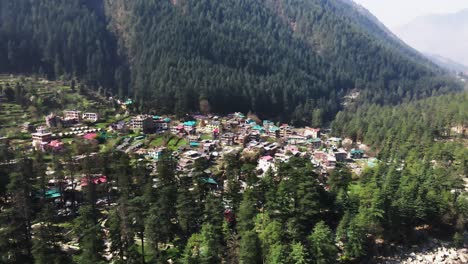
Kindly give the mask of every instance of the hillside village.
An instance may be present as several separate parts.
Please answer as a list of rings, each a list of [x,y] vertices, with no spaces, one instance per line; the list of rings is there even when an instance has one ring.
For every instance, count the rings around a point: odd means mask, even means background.
[[[224,116],[206,115],[198,115],[188,116],[183,120],[173,120],[169,117],[150,115],[132,115],[123,120],[108,124],[103,120],[98,119],[100,114],[96,113],[74,110],[66,110],[60,115],[52,113],[44,117],[44,125],[27,129],[32,132],[31,147],[39,151],[59,153],[72,144],[70,139],[87,141],[97,145],[107,145],[106,141],[112,140],[114,149],[151,162],[156,170],[158,160],[165,150],[171,151],[173,157],[178,159],[178,171],[189,173],[198,159],[205,159],[213,164],[221,164],[226,153],[242,157],[257,160],[256,174],[260,177],[269,170],[276,171],[278,164],[289,161],[291,157],[307,157],[317,172],[325,176],[339,163],[348,164],[358,176],[366,166],[376,166],[377,159],[366,156],[367,147],[363,145],[353,148],[351,140],[332,137],[327,130],[307,127],[297,128],[287,124],[280,124],[267,120],[260,121],[257,117],[248,117],[241,113],[235,113]],[[123,109],[130,104],[131,99],[121,103]],[[221,186],[214,178],[209,180]],[[99,121],[99,126],[95,125]]]
[[[167,167],[167,157],[176,163],[171,172],[176,176],[182,192],[197,193],[202,189],[214,197],[222,198],[222,208],[216,212],[223,213],[225,222],[232,226],[238,217],[235,212],[239,210],[230,193],[248,193],[249,188],[274,177],[277,182],[282,176],[291,179],[284,175],[285,167],[291,168],[299,164],[308,168],[305,172],[306,181],[317,185],[321,194],[328,195],[336,192],[330,184],[338,185],[349,180],[335,175],[343,175],[357,181],[384,163],[377,159],[374,148],[347,138],[338,138],[329,128],[295,127],[290,124],[260,119],[257,115],[238,112],[224,115],[194,113],[178,117],[174,116],[138,113],[135,102],[131,99],[122,100],[98,94],[89,94],[81,88],[75,89],[69,84],[39,80],[39,82],[26,79],[21,104],[17,94],[13,99],[0,95],[2,118],[7,121],[0,124],[0,144],[4,144],[17,153],[23,153],[32,163],[40,159],[44,166],[45,189],[43,194],[34,194],[34,199],[41,197],[54,207],[57,225],[66,230],[71,230],[69,225],[76,216],[77,209],[85,206],[91,192],[95,195],[93,204],[102,216],[100,224],[105,233],[109,232],[108,214],[117,206],[116,193],[120,191],[117,174],[120,162],[119,157],[128,157],[122,164],[130,164],[134,174],[142,164],[149,179],[149,191],[156,193],[164,187],[159,176],[161,168]],[[54,107],[43,107],[40,112],[34,112],[41,106],[30,96],[36,90],[40,90]],[[72,238],[62,240],[61,249],[75,254],[81,250],[78,241]],[[241,161],[235,179],[237,185],[234,189],[228,167],[233,159]],[[86,167],[95,158],[100,163],[104,157],[116,158],[109,167],[114,172],[106,174],[107,166],[96,164]],[[0,164],[0,169],[23,163],[19,155]],[[466,135],[466,126],[454,126],[445,133]],[[104,255],[108,260],[115,256],[107,243]],[[69,98],[57,104],[59,97]],[[465,187],[468,192],[468,182],[465,178]],[[16,81],[12,76],[3,78]],[[134,188],[139,184],[135,177]],[[11,82],[2,81],[12,87]]]
[[[324,184],[330,172],[339,164],[348,166],[357,178],[366,167],[375,167],[379,161],[372,155],[371,148],[359,142],[354,142],[348,138],[344,139],[333,136],[330,130],[325,128],[297,127],[288,124],[276,123],[270,120],[261,120],[255,115],[249,116],[239,112],[226,115],[201,114],[187,115],[179,120],[173,117],[144,114],[129,114],[134,103],[131,99],[121,100],[110,97],[106,99],[116,104],[122,114],[119,119],[113,118],[109,119],[97,112],[87,111],[87,109],[66,109],[46,115],[32,125],[29,121],[19,125],[18,129],[23,133],[23,140],[16,141],[15,144],[22,145],[28,150],[35,150],[49,154],[58,155],[78,142],[85,142],[94,146],[96,150],[113,150],[125,152],[136,160],[149,162],[154,173],[157,169],[158,160],[166,150],[178,161],[177,172],[190,175],[197,160],[207,161],[211,166],[209,182],[222,189],[226,185],[217,178],[222,175],[222,165],[226,155],[232,155],[256,164],[255,173],[260,178],[269,170],[274,173],[279,165],[288,161],[293,157],[300,157],[308,159],[317,174],[321,175]],[[456,128],[456,133],[465,133],[464,128]],[[95,175],[98,177],[105,178],[105,175]],[[0,140],[7,140],[7,137],[1,137]],[[50,191],[56,190],[53,184]],[[27,141],[30,134],[30,145]],[[75,184],[69,181],[68,186]],[[244,181],[242,187],[246,186]]]

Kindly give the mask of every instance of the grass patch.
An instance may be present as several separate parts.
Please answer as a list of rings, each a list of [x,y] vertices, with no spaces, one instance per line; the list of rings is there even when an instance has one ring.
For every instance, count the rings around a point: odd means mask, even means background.
[[[204,134],[202,135],[201,136],[201,140],[212,140],[213,139],[212,135],[208,134]]]
[[[99,122],[101,123],[97,123],[94,125],[96,128],[103,129],[107,128],[108,124],[103,122]]]
[[[164,139],[165,139],[163,135],[161,135],[157,137],[151,141],[149,145],[152,147],[159,147],[164,145]]]
[[[188,144],[188,142],[183,138],[174,137],[168,142],[167,146],[171,151],[175,151],[180,147]]]

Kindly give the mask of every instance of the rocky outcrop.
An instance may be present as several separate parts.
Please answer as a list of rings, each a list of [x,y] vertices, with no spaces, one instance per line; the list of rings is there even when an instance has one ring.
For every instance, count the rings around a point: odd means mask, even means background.
[[[445,243],[433,242],[429,245],[419,246],[414,246],[408,249],[399,252],[393,256],[380,259],[381,260],[375,261],[378,263],[393,264],[399,263],[406,264],[412,264],[416,263],[423,264],[431,264],[435,263],[442,264],[463,264],[468,263],[468,248],[463,248],[459,249],[451,247]]]

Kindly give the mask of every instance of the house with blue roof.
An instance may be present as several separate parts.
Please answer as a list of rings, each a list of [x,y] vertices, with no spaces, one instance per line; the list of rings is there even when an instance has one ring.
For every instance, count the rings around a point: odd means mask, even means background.
[[[183,123],[184,130],[188,133],[191,134],[191,133],[195,133],[196,129],[197,122],[195,121],[187,121]]]

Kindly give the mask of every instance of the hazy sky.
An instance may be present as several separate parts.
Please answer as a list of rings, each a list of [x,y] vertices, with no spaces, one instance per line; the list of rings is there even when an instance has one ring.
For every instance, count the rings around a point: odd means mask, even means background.
[[[370,11],[382,22],[389,28],[391,29],[409,22],[418,16],[437,13],[453,13],[468,7],[468,0],[353,0],[362,5]]]

